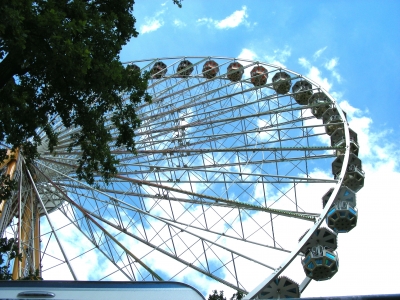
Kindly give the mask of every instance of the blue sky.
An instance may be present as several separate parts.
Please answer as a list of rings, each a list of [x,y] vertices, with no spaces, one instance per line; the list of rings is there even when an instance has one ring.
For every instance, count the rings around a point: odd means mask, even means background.
[[[390,293],[400,292],[394,280],[399,277],[400,264],[393,249],[399,245],[395,240],[395,232],[400,226],[398,216],[400,196],[395,187],[400,181],[399,156],[400,139],[399,104],[400,86],[400,58],[398,54],[400,47],[400,1],[258,1],[183,1],[183,8],[179,9],[169,1],[137,1],[134,7],[134,14],[137,20],[136,27],[141,34],[122,49],[121,58],[123,62],[147,58],[179,56],[212,56],[243,57],[270,63],[281,64],[322,84],[336,99],[348,114],[350,126],[359,134],[360,154],[366,174],[365,186],[358,194],[359,222],[357,228],[347,235],[340,235],[339,247],[341,263],[339,272],[331,281],[311,283],[302,296],[318,296]],[[264,278],[260,275],[260,283]]]

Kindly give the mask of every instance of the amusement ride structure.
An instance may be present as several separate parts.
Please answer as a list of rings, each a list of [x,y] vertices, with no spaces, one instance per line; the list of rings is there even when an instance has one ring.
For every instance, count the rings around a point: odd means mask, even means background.
[[[133,61],[126,64],[134,72],[149,72],[151,76],[148,88],[153,102],[140,104],[136,109],[142,125],[136,132],[136,154],[113,146],[112,153],[119,159],[118,172],[107,186],[98,175],[95,185],[91,186],[77,179],[75,172],[81,153],[79,147],[68,151],[72,135],[80,128],[66,128],[57,118],[53,128],[59,135],[59,144],[52,153],[48,152],[45,133],[39,151],[41,156],[30,164],[26,163],[22,149],[1,164],[1,174],[10,174],[19,188],[0,207],[0,236],[15,237],[24,259],[13,264],[13,278],[19,278],[38,270],[43,278],[58,268],[70,279],[82,279],[75,270],[84,258],[95,253],[103,267],[90,275],[90,280],[176,280],[189,279],[188,283],[200,288],[201,280],[190,282],[190,276],[207,277],[246,294],[246,299],[260,299],[298,297],[312,279],[317,281],[330,279],[338,272],[339,257],[336,251],[338,235],[352,230],[357,224],[356,194],[364,185],[364,174],[358,154],[357,134],[349,128],[345,114],[330,95],[317,83],[283,67],[249,60],[218,57],[178,57]],[[297,283],[291,279],[290,270],[303,267],[303,280]],[[75,243],[80,253],[70,253],[71,243]],[[255,289],[254,279],[260,283]],[[110,133],[115,131],[110,122]]]

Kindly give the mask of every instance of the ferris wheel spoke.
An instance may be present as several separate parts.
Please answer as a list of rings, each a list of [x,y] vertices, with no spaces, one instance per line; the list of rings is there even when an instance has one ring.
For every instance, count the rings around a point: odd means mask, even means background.
[[[203,82],[199,79],[198,82],[187,87],[181,87],[182,83],[185,83],[187,80],[183,81],[176,81],[171,85],[167,87],[155,90],[154,89],[155,103],[163,103],[163,101],[167,99],[168,103],[174,101],[179,100],[185,104],[188,103],[191,105],[196,102],[200,102],[202,105],[202,101],[198,101],[201,99],[207,98],[208,95],[212,95],[221,91],[222,91],[233,84],[227,81],[217,86],[210,86],[204,90],[205,89],[199,89],[203,86]],[[181,96],[187,94],[192,90],[196,90],[195,94],[196,96],[189,98],[185,98]],[[230,97],[227,93],[224,97]],[[168,78],[163,81],[167,82]],[[176,87],[179,87],[178,92],[176,88]],[[162,83],[162,82],[157,82],[157,84]],[[168,91],[172,91],[171,93]],[[222,97],[218,98],[221,99]]]
[[[265,101],[270,99],[274,97],[273,95],[268,96],[255,102],[243,103],[238,104],[234,105],[225,105],[224,101],[228,101],[234,98],[235,94],[221,96],[217,95],[217,97],[200,100],[204,97],[198,97],[198,99],[193,99],[190,95],[190,102],[183,101],[182,105],[180,105],[172,99],[170,101],[174,103],[173,110],[170,104],[165,104],[165,108],[156,108],[153,110],[154,114],[150,117],[147,117],[148,111],[142,116],[145,126],[147,125],[146,121],[152,121],[147,123],[152,125],[152,127],[156,127],[160,125],[165,123],[165,118],[171,114],[180,112],[183,110],[191,110],[191,112],[183,114],[182,117],[189,118],[195,118],[195,120],[202,120],[202,114],[209,116],[213,114],[214,116],[228,113],[233,114],[237,110],[245,109],[250,104],[254,104],[262,100]],[[243,90],[239,90],[235,95],[239,95],[243,93]],[[213,112],[206,112],[205,109],[207,108],[211,108]],[[155,121],[159,119],[158,123]],[[218,104],[218,106],[214,106]]]
[[[304,121],[310,117],[306,117],[298,120],[290,120],[286,122],[281,122],[278,129],[274,127],[278,125],[273,124],[260,127],[253,125],[253,129],[247,130],[243,128],[236,132],[224,133],[209,135],[203,133],[209,131],[209,129],[206,125],[202,131],[188,132],[185,136],[181,136],[178,138],[174,137],[175,133],[181,130],[190,129],[190,126],[195,126],[199,128],[198,124],[181,126],[162,129],[148,131],[136,134],[139,136],[143,135],[147,136],[151,133],[152,139],[146,143],[152,143],[159,144],[163,142],[177,141],[191,141],[191,146],[201,141],[193,142],[193,139],[211,139],[215,140],[219,138],[227,138],[236,136],[240,136],[244,134],[257,134],[270,132],[277,133],[281,132],[288,137],[286,138],[292,141],[296,139],[304,138],[304,131],[302,136],[297,137],[287,133],[291,132],[297,132],[296,130],[302,129],[303,131],[308,128],[315,128],[316,126],[299,125],[293,126],[300,121]],[[167,140],[154,139],[158,131],[160,137],[164,137],[166,132],[173,133],[173,135]],[[54,149],[57,150],[63,149],[69,145],[70,140],[66,140],[64,144],[62,142]],[[137,142],[140,149],[140,143],[145,143],[147,140],[142,140]],[[281,126],[291,124],[293,127],[283,127]],[[197,132],[202,134],[198,136],[193,136]],[[280,140],[281,142],[285,140],[283,136]],[[215,121],[209,124],[215,125]],[[203,123],[203,125],[208,123]],[[221,126],[225,124],[220,124]]]
[[[259,222],[264,219],[262,216],[260,221],[255,220],[255,215],[252,210],[218,204],[205,204],[201,202],[180,200],[179,202],[182,206],[180,209],[174,208],[181,213],[172,217],[165,217],[163,218],[179,224],[184,224],[192,228],[196,228],[208,232],[214,233],[213,227],[220,227],[223,225],[222,235],[225,237],[231,237],[240,240],[249,242],[251,237],[260,231],[264,233],[265,237],[261,238],[259,232],[256,239],[265,241],[273,238],[274,245],[278,243],[269,233],[265,231],[264,226],[268,224],[269,221],[261,226]],[[253,220],[253,222],[242,223],[241,210],[248,218]],[[202,208],[202,213],[195,214],[196,208],[193,204],[200,204]],[[225,212],[222,216],[215,208],[218,207],[225,207]],[[161,200],[154,203],[161,208],[162,206]],[[271,248],[275,248],[265,242],[264,246]],[[183,203],[192,203],[192,206],[184,206]],[[169,198],[168,201],[175,201],[178,199]],[[232,220],[226,221],[228,216]],[[234,213],[238,210],[238,216]],[[232,212],[235,216],[232,219]],[[311,216],[317,214],[308,214]],[[194,211],[190,209],[194,207]],[[253,229],[254,225],[257,229]],[[279,249],[283,249],[281,245]],[[195,223],[199,226],[194,226]]]
[[[160,190],[164,191],[175,192],[186,195],[195,197],[202,200],[206,205],[211,199],[212,203],[216,202],[220,202],[234,207],[238,207],[247,208],[252,210],[256,210],[270,212],[275,214],[282,215],[290,217],[304,219],[310,221],[314,221],[314,216],[310,216],[310,215],[283,210],[277,209],[272,209],[260,206],[250,204],[243,202],[235,201],[213,196],[187,191],[180,189],[168,186],[155,183],[147,182],[118,175],[114,176],[126,182],[134,183],[140,185],[142,184],[146,186],[158,188]],[[44,167],[49,168],[48,165]]]
[[[123,261],[122,257],[128,255],[155,279],[162,280],[160,276],[144,263],[141,259],[136,256],[119,241],[105,228],[95,221],[91,216],[87,215],[86,210],[65,194],[65,192],[42,173],[42,174],[63,197],[74,208],[72,213],[67,213],[64,209],[63,213],[68,219],[73,221],[71,223],[78,227],[79,230],[97,247],[99,247],[100,252],[105,252],[107,258],[111,258],[111,262],[119,268],[126,269],[128,265]],[[135,274],[130,274],[129,278],[133,278]],[[94,234],[96,230],[102,234]],[[144,272],[138,270],[139,274]],[[145,275],[143,279],[148,278]],[[119,267],[120,263],[123,266]],[[41,172],[38,168],[39,172]]]
[[[95,216],[95,217],[102,220],[104,222],[108,224],[114,226],[115,229],[119,228],[120,230],[120,227],[119,227],[113,223],[112,223],[108,221],[102,217],[98,215]],[[183,231],[188,232],[179,227],[179,232],[176,234],[178,234]],[[86,213],[91,213],[92,215],[96,215],[90,211],[85,209]],[[213,245],[217,245],[216,244],[208,240],[207,241],[208,243],[212,243]],[[149,216],[155,218],[155,216],[147,214],[147,216]],[[168,226],[171,226],[171,224],[168,224]],[[192,235],[193,237],[193,233],[189,233]],[[140,238],[138,237],[136,236],[136,238]],[[221,246],[219,245],[219,247],[223,247]],[[158,245],[157,247],[159,247]],[[238,253],[237,255],[239,255]]]
[[[143,181],[121,176],[122,175],[116,175],[117,178],[123,179],[127,181],[136,183],[151,187],[155,187],[165,191],[181,193],[189,196],[193,196],[204,201],[205,204],[208,201],[225,203],[234,207],[240,207],[258,210],[262,211],[271,212],[276,214],[283,215],[295,218],[305,219],[311,221],[313,221],[311,217],[302,215],[303,214],[293,213],[288,211],[275,209],[271,209],[242,202],[212,196],[183,190],[176,188],[164,185],[148,182]]]
[[[335,179],[319,178],[312,178],[293,176],[286,176],[271,174],[262,174],[241,172],[237,172],[221,170],[207,170],[199,168],[193,167],[186,167],[178,169],[188,171],[195,170],[193,171],[212,173],[223,174],[230,174],[240,176],[256,176],[260,178],[266,178],[270,177],[276,179],[276,181],[270,180],[264,182],[275,183],[292,183],[294,179],[294,183],[304,183],[308,182],[321,183],[335,183],[338,181]],[[42,158],[43,161],[49,162],[55,165],[61,165],[67,167],[67,169],[71,171],[77,167],[69,164],[53,160]],[[138,174],[142,173],[147,174],[154,172],[155,171],[143,171],[133,170]],[[116,176],[115,178],[129,181],[132,178],[122,177]],[[166,167],[165,170],[167,172],[176,169],[172,167]],[[241,164],[227,164],[221,166],[236,166]],[[276,160],[266,161],[267,162],[282,162],[281,158],[280,160]],[[147,167],[149,166],[140,164],[136,166]],[[136,180],[132,179],[137,183],[141,183],[141,180]],[[210,165],[209,168],[215,168],[215,165]],[[48,168],[55,172],[56,172],[56,169],[52,168]],[[172,182],[174,181],[166,179],[167,182]],[[57,172],[61,177],[62,173],[61,172]],[[157,172],[161,171],[161,167],[156,167],[160,169]],[[258,163],[265,163],[263,160]],[[325,157],[321,158],[331,157],[330,155]],[[200,179],[204,180],[202,175]],[[236,182],[237,178],[232,181]],[[124,175],[124,172],[119,173]],[[126,173],[132,172],[131,170]]]
[[[173,167],[159,166],[155,167],[151,162],[165,161],[167,159],[149,161],[150,165],[146,163],[130,164],[125,163],[121,165],[122,169],[130,166],[137,167],[147,168],[147,171],[152,172],[168,172],[172,170],[195,170],[207,172],[236,173],[227,171],[233,167],[246,166],[265,164],[265,165],[272,164],[289,164],[293,166],[297,166],[305,159],[309,160],[324,159],[335,157],[331,154],[292,157],[282,156],[278,153],[276,159],[271,159],[253,160],[247,159],[243,161],[233,162],[219,163],[214,159],[210,158],[207,154],[211,154],[215,151],[210,152],[199,152],[200,155],[207,158],[208,164],[204,166],[190,164],[183,167]],[[274,177],[281,177],[278,175],[263,174],[259,176]],[[239,152],[243,153],[247,151],[232,150],[229,152],[236,154]],[[257,150],[248,151],[248,153],[252,152],[255,157],[258,153],[254,154]],[[166,153],[172,154],[176,153],[175,151],[165,152]],[[207,170],[210,169],[214,169],[216,168],[221,168],[216,170]],[[303,172],[305,171],[300,169],[299,171]],[[169,157],[167,160],[171,160]],[[335,180],[329,180],[333,182]]]
[[[180,107],[184,108],[193,106],[204,105],[207,103],[217,103],[226,99],[227,98],[234,98],[235,96],[239,96],[243,97],[244,94],[250,92],[258,91],[257,87],[252,87],[244,88],[242,84],[237,91],[232,91],[228,92],[221,96],[220,92],[235,86],[235,84],[228,81],[228,83],[214,88],[203,93],[195,93],[196,96],[191,96],[186,99],[181,100],[183,103]],[[169,93],[163,97],[155,96],[155,102],[161,102],[165,99],[167,99],[175,104],[179,104],[178,99],[173,97],[176,96],[180,98],[188,89],[183,88],[173,94]],[[265,95],[262,97],[257,97],[258,101],[262,100],[264,101],[278,97],[275,95]],[[208,95],[212,95],[215,94],[219,97],[207,98]],[[192,85],[192,88],[196,88],[202,84],[201,82],[196,85]],[[271,88],[273,84],[268,84],[264,86],[267,88]],[[172,88],[178,86],[178,84],[174,84]],[[144,114],[143,119],[146,120],[146,116]],[[168,103],[164,106],[168,108]],[[296,80],[296,77],[291,78]],[[156,110],[160,108],[155,107]],[[189,103],[186,101],[190,101]]]
[[[249,260],[267,268],[273,269],[273,268],[259,261],[254,260],[246,256],[235,251],[230,250],[223,246],[194,234],[193,233],[175,225],[168,221],[156,218],[163,221],[167,226],[154,233],[160,240],[162,243],[157,245],[136,235],[129,230],[125,234],[130,236],[153,248],[153,249],[161,252],[194,269],[219,281],[224,282],[224,280],[213,274],[222,268],[227,268],[227,266],[231,261],[221,260],[221,256],[216,253],[214,248],[219,248],[219,251],[223,250],[242,258]],[[215,268],[215,271],[207,270],[211,264],[210,259],[210,253],[207,258],[202,251],[198,244],[205,244],[206,252],[211,252],[215,255],[214,260],[218,260],[221,264]],[[98,219],[117,229],[115,225],[107,220],[89,211],[85,211]],[[181,258],[176,251],[176,248],[171,244],[179,245],[182,250],[181,251],[180,256],[192,257],[193,260],[186,260]],[[145,218],[149,224],[148,217],[157,218],[154,216],[148,214]],[[226,282],[229,286],[237,288],[237,286],[231,284],[233,283]],[[171,246],[165,246],[169,242],[170,242]],[[192,244],[187,244],[189,239]],[[169,238],[165,238],[165,236],[169,236]],[[163,233],[162,229],[165,229]],[[195,253],[195,247],[197,248]],[[226,271],[231,272],[231,270]]]
[[[64,249],[58,236],[53,225],[46,208],[42,200],[41,196],[31,175],[29,169],[26,169],[26,171],[35,193],[38,199],[40,205],[46,217],[48,223],[51,228],[58,245],[61,251],[65,261],[71,274],[75,281],[77,278]]]
[[[214,153],[223,152],[238,152],[236,151],[245,152],[252,152],[256,151],[260,152],[293,151],[316,151],[333,150],[342,149],[338,147],[326,146],[300,146],[298,147],[264,147],[246,148],[242,147],[214,149],[213,148],[185,149],[177,149],[155,150],[137,150],[137,155],[131,157],[125,158],[122,160],[137,158],[146,157],[149,155],[160,154],[181,153],[185,153],[188,151],[195,154],[200,153],[207,153],[216,152]],[[115,150],[110,152],[115,155],[122,155],[124,154],[131,155],[131,151],[121,150]],[[79,152],[59,152],[59,154],[64,155],[71,154],[78,155],[82,154]]]
[[[147,175],[152,174],[156,174],[163,177],[157,180],[159,182],[186,183],[188,179],[182,178],[182,173],[178,173],[171,178],[171,173],[176,171],[185,172],[189,175],[191,174],[195,177],[191,178],[191,182],[202,183],[221,183],[218,181],[229,183],[258,183],[263,179],[265,183],[337,183],[336,179],[309,177],[303,177],[299,176],[267,174],[266,172],[255,173],[250,173],[244,170],[242,172],[233,170],[232,171],[226,167],[252,166],[252,162],[247,164],[210,164],[209,166],[201,168],[196,166],[174,167],[150,167],[152,166],[142,164],[138,165],[133,165],[133,167],[140,167],[144,170],[130,169],[127,164],[125,166],[126,170],[119,172],[119,175],[131,174],[133,172],[138,175],[142,174]],[[281,160],[277,160],[275,161],[266,161],[274,163],[281,162]],[[260,170],[265,171],[261,168],[257,168],[253,171]],[[222,179],[223,174],[224,175],[228,176]],[[259,163],[264,163],[264,161],[260,161]]]
[[[188,136],[176,137],[172,136],[166,139],[164,134],[160,134],[161,139],[154,139],[138,140],[137,145],[139,151],[150,146],[159,146],[152,150],[164,150],[159,147],[168,142],[182,141],[186,141],[186,143],[179,147],[172,147],[175,149],[180,150],[180,148],[187,149],[186,151],[190,151],[190,149],[197,149],[193,147],[197,145],[202,145],[206,142],[209,143],[235,136],[241,133],[221,133],[213,135],[208,134],[204,134],[197,136]],[[242,134],[253,135],[269,135],[268,141],[263,138],[253,144],[247,145],[246,144],[242,146],[254,146],[259,147],[263,145],[291,142],[306,138],[303,135],[299,136],[290,136],[286,134],[287,138],[278,139],[278,132],[283,132],[285,128],[258,128],[242,132]],[[290,130],[303,130],[309,128],[315,128],[319,126],[300,126],[288,128]],[[321,136],[320,132],[315,134],[308,134],[306,137],[313,138]],[[287,146],[290,147],[294,147],[293,145]],[[181,147],[186,145],[186,148]]]
[[[186,198],[181,197],[181,198],[175,196],[171,197],[167,195],[159,194],[154,194],[134,192],[129,192],[131,191],[113,189],[97,188],[100,191],[108,194],[139,197],[152,199],[155,201],[164,200],[173,201],[179,203],[197,204],[203,206],[207,205],[207,206],[243,209],[251,211],[266,211],[261,207],[255,207],[241,206],[240,203],[235,202],[236,205],[229,205],[225,203],[213,202],[215,203],[207,203],[201,200],[192,199]],[[71,184],[61,183],[60,186],[74,189],[78,188],[84,190],[91,190],[90,188],[82,186]],[[316,217],[320,214],[307,212],[302,211],[300,214],[304,216]],[[99,199],[94,196],[91,197],[87,195],[85,197],[88,199],[94,200]],[[99,202],[103,202],[105,206],[109,205],[109,201],[98,200]],[[97,212],[101,211],[101,207],[96,207],[98,208],[93,208],[93,211]],[[117,206],[126,209],[131,210],[131,208],[120,205]],[[291,213],[300,213],[297,211],[292,211],[286,210],[286,212]],[[82,196],[82,193],[76,193],[77,195]],[[171,217],[169,220],[174,221],[175,219]],[[151,208],[145,210],[150,211],[153,209]]]
[[[90,214],[103,222],[109,224],[107,225],[113,226],[115,230],[116,229],[120,230],[122,229],[113,223],[107,220],[103,217],[99,216],[88,210],[84,210],[88,214]],[[156,249],[160,251],[160,245],[155,245],[148,241],[143,240],[143,238],[136,236],[135,237],[136,239],[140,239],[143,242]],[[215,243],[207,240],[203,239],[208,245],[209,248],[216,247],[222,247]],[[180,235],[183,229],[173,226],[174,229],[170,229],[174,232],[175,229],[175,235]],[[188,261],[184,262],[192,267],[195,267],[192,264],[196,262],[186,262]],[[147,219],[149,217],[153,217],[154,219],[154,216],[148,214],[143,218]],[[124,232],[125,234],[132,235],[132,233],[130,233],[129,228],[127,228],[127,232]],[[185,239],[179,237],[180,242],[181,241],[182,243]],[[185,231],[188,234],[193,236],[193,234],[189,232]],[[207,275],[211,276],[212,274],[211,273],[207,273]],[[156,235],[160,235],[160,232],[157,232]],[[151,224],[151,222],[147,221],[148,224]],[[201,273],[205,273],[203,269]],[[163,241],[162,244],[163,244],[167,241]],[[167,225],[172,228],[170,224]],[[180,260],[181,260],[176,257],[174,258]],[[189,246],[193,248],[193,245]],[[200,271],[199,269],[196,270]],[[146,234],[149,235],[149,233]],[[175,236],[174,239],[176,239]],[[199,238],[201,237],[196,237]],[[190,250],[185,250],[188,251]]]
[[[137,153],[143,154],[144,153],[156,153],[160,151],[175,152],[195,152],[203,150],[193,146],[205,144],[203,140],[193,141],[196,137],[186,136],[182,137],[171,137],[167,139],[151,139],[141,140],[137,142]],[[226,139],[230,137],[234,137],[241,134],[256,135],[272,133],[269,140],[265,141],[264,140],[256,141],[255,140],[251,143],[248,143],[242,146],[228,147],[227,148],[235,149],[246,151],[250,150],[244,147],[253,147],[258,148],[263,145],[267,146],[269,144],[277,144],[278,139],[275,135],[277,131],[284,131],[284,129],[264,129],[255,129],[242,132],[243,133],[230,133],[211,135],[201,135],[202,139],[207,139],[206,142],[214,142],[220,139]],[[340,147],[328,146],[306,146],[302,145],[298,147],[294,146],[282,146],[282,151],[291,149],[308,150],[306,149],[315,150],[334,150],[341,149]],[[280,142],[284,143],[287,142],[296,142],[296,140],[301,140],[307,137],[310,138],[314,138],[319,136],[322,134],[309,134],[306,136],[288,136],[286,133],[286,138],[281,138]],[[67,152],[65,146],[55,147],[56,153],[59,155],[72,156],[82,154],[75,150]],[[172,142],[181,141],[185,143],[181,144],[187,148],[180,147],[176,148],[177,147],[163,149],[159,148],[162,144],[167,142],[171,143]],[[126,155],[130,155],[132,159],[140,156],[133,155],[132,152],[115,148],[112,151],[113,154]],[[264,147],[265,151],[274,151],[273,149],[280,149],[276,147]],[[298,129],[306,129],[311,127],[309,126],[300,126],[302,127],[290,128],[291,130]],[[48,151],[44,151],[43,155],[54,155]],[[147,149],[151,146],[158,146],[151,150],[142,150]],[[213,148],[214,151],[225,150],[222,148]],[[166,137],[165,136],[160,134],[160,136]]]
[[[11,198],[8,204],[13,203],[9,210],[6,205],[2,210],[1,221],[5,221],[9,224],[9,228],[12,232],[12,236],[18,239],[17,247],[18,247],[20,253],[23,253],[22,259],[14,263],[13,273],[12,275],[13,279],[17,279],[22,278],[28,275],[28,273],[40,267],[40,257],[39,234],[37,227],[39,216],[34,201],[34,194],[32,193],[32,189],[27,188],[27,183],[29,180],[26,174],[22,170],[23,166],[21,156],[19,155],[17,164],[17,168],[14,180],[18,181],[19,186],[18,190]],[[7,216],[7,210],[11,213]],[[15,220],[12,216],[16,216]]]
[[[185,227],[186,228],[192,228],[198,230],[204,231],[208,233],[212,233],[216,235],[221,236],[221,235],[225,237],[234,239],[242,241],[264,247],[274,249],[278,251],[280,251],[290,253],[290,251],[283,248],[271,246],[251,240],[250,239],[246,237],[246,238],[239,237],[232,235],[226,233],[222,231],[215,231],[211,229],[207,228],[208,229],[201,227],[203,226],[196,226],[189,223],[179,222],[178,220],[163,218],[161,218],[167,220],[175,224],[181,225]],[[257,230],[262,229],[262,225],[261,227]]]
[[[301,112],[308,108],[307,106],[303,107],[295,107],[291,104],[283,104],[285,105],[277,104],[276,108],[271,109],[271,106],[253,109],[249,110],[249,106],[253,106],[260,103],[268,100],[272,100],[277,96],[272,95],[262,99],[258,99],[255,101],[238,101],[237,104],[229,103],[219,103],[217,100],[221,99],[221,97],[204,101],[207,102],[206,103],[192,102],[196,110],[191,110],[190,113],[177,114],[173,119],[166,119],[165,117],[187,109],[185,106],[176,108],[159,113],[159,123],[154,121],[155,116],[152,117],[152,121],[149,125],[154,128],[168,124],[175,125],[174,121],[176,117],[194,119],[186,125],[188,128],[199,122],[197,121],[218,119],[223,120],[225,119],[215,117],[222,116],[225,118],[234,116],[236,112],[240,118],[253,119],[260,116],[270,116],[270,119],[289,115],[286,121],[299,118],[293,114],[297,111]],[[203,105],[207,103],[212,105],[220,104],[219,105],[208,110]],[[146,128],[147,124],[144,124],[144,128]],[[243,91],[238,92],[242,93]]]
[[[219,115],[213,115],[206,118],[203,118],[196,122],[186,124],[177,126],[173,126],[164,128],[156,127],[152,127],[152,129],[145,131],[139,132],[136,136],[147,135],[153,135],[159,133],[172,132],[179,129],[189,130],[193,127],[199,130],[208,130],[207,126],[211,125],[215,128],[229,126],[237,126],[237,123],[243,120],[254,119],[269,115],[272,113],[266,111],[244,116],[232,117],[227,117],[224,115],[220,114],[221,118],[214,118]],[[268,129],[270,130],[279,126],[279,130],[283,130],[298,129],[289,127],[285,128],[281,126],[289,125],[304,121],[310,120],[314,118],[313,116],[305,116],[277,124],[272,124],[264,126],[263,129]],[[259,130],[259,127],[253,124],[254,131]],[[224,129],[225,131],[228,129]]]
[[[211,196],[209,195],[196,193],[184,191],[178,188],[179,186],[176,188],[159,184],[147,182],[145,185],[156,187],[157,189],[151,193],[156,199],[158,195],[163,195],[164,191],[176,193],[177,192],[184,196],[181,201],[199,203],[197,199],[201,199],[200,202],[208,203],[211,199],[212,203],[219,202],[229,206],[240,207],[247,208],[253,210],[260,210],[267,211],[281,215],[284,215],[296,218],[304,218],[308,220],[313,220],[315,217],[306,214],[306,215],[299,213],[294,213],[290,211],[280,209],[270,210],[267,209],[263,206],[258,207],[256,206],[225,199],[220,197]],[[276,187],[277,191],[281,194],[271,205],[275,205],[276,202],[283,197],[287,197],[287,194],[292,188],[286,191],[282,191],[280,187]],[[141,184],[141,181],[135,180],[118,175],[117,177],[123,181],[121,182],[133,182],[137,184]],[[183,200],[189,195],[194,198],[187,200]],[[271,181],[267,181],[263,179],[263,184],[268,183],[272,183]],[[288,198],[295,206],[295,201],[289,197]],[[296,183],[291,180],[289,183],[292,183],[294,188]],[[299,207],[296,201],[296,209],[300,208]],[[147,198],[151,198],[152,196],[148,196],[144,194]],[[136,194],[142,196],[139,192]],[[215,179],[214,180],[214,184],[216,184]],[[253,197],[248,194],[247,196]],[[253,174],[247,174],[249,176]],[[225,183],[227,182],[225,178]]]
[[[148,195],[147,197],[144,193],[144,195],[140,195],[140,197],[143,197],[147,199],[150,197]],[[157,193],[156,190],[153,194],[154,195],[158,194]],[[181,200],[181,201],[183,204],[185,200]],[[276,241],[274,238],[274,243],[275,245]],[[286,195],[284,194],[286,193],[282,192],[283,195]],[[93,197],[93,199],[96,199],[96,197]],[[162,194],[159,192],[158,192],[158,193]],[[293,203],[295,202],[293,201],[292,201]],[[178,200],[179,202],[179,199]],[[272,218],[271,219],[272,221]],[[272,226],[272,223],[271,224]]]
[[[122,157],[120,161],[123,162],[131,160],[137,162],[141,162],[141,160],[146,159],[148,163],[152,162],[163,161],[166,159],[165,155],[169,155],[171,159],[178,158],[178,156],[182,157],[188,157],[188,159],[196,155],[212,155],[215,153],[233,153],[237,156],[239,152],[245,155],[249,155],[250,152],[258,153],[251,156],[256,158],[258,154],[266,154],[276,153],[280,155],[280,159],[287,157],[293,152],[301,151],[301,152],[305,153],[303,157],[298,157],[301,159],[308,156],[312,158],[313,154],[317,158],[325,158],[334,157],[334,154],[326,154],[326,150],[337,150],[341,148],[335,147],[300,147],[296,146],[277,148],[279,147],[261,148],[259,144],[255,143],[254,144],[241,146],[237,145],[232,145],[231,147],[219,148],[177,148],[159,149],[144,151],[139,149],[137,156],[129,156],[129,155]],[[114,153],[117,155],[121,155],[128,152],[124,152],[116,150]],[[325,153],[321,155],[314,154],[316,151],[325,151]],[[161,154],[165,156],[157,156],[154,154]]]

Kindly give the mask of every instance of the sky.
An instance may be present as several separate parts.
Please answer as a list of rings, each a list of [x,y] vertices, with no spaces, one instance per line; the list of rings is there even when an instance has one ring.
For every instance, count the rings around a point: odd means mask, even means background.
[[[139,36],[128,43],[121,52],[121,61],[125,62],[138,59],[180,56],[221,56],[246,58],[285,66],[289,69],[302,74],[319,83],[339,102],[343,110],[347,112],[350,128],[357,132],[360,146],[360,157],[366,174],[365,185],[357,194],[359,218],[357,227],[350,233],[340,235],[339,246],[340,268],[338,273],[329,281],[311,283],[302,295],[307,297],[400,293],[396,278],[400,277],[400,261],[395,258],[399,244],[395,234],[400,226],[400,197],[398,191],[400,179],[400,101],[400,72],[400,57],[398,53],[400,49],[400,2],[388,0],[382,1],[184,1],[181,10],[169,1],[154,1],[137,1],[134,8]]]
[[[396,1],[247,1],[182,1],[183,7],[179,8],[170,1],[148,1],[138,0],[133,8],[139,35],[123,47],[120,57],[122,62],[144,59],[183,56],[218,56],[248,59],[283,66],[307,77],[318,83],[333,96],[347,114],[350,127],[357,133],[360,147],[359,155],[366,175],[364,188],[357,193],[357,205],[359,216],[357,227],[348,234],[340,234],[338,251],[340,260],[339,272],[330,280],[322,282],[312,282],[301,296],[308,297],[400,293],[396,278],[400,277],[400,262],[396,257],[399,244],[396,239],[396,229],[400,228],[400,197],[397,189],[400,179],[400,138],[399,103],[400,59],[398,53],[400,42],[400,18],[400,2]],[[103,265],[101,269],[94,270],[100,273],[109,267],[92,252],[84,258],[75,260],[81,279],[92,279],[93,266]],[[79,248],[90,248],[90,243],[82,239],[73,230],[67,229],[61,238],[70,241],[64,246],[71,257],[78,253]],[[233,290],[200,277],[196,278],[205,295],[215,289],[224,290],[229,297]],[[252,272],[253,287],[264,280],[265,274]],[[59,228],[64,221],[53,213],[53,221]],[[137,249],[137,244],[127,240],[128,249]],[[192,284],[188,271],[181,278]],[[292,265],[301,271],[294,277],[303,278],[301,267]],[[312,193],[320,194],[321,188],[314,187]],[[162,264],[155,255],[153,263],[157,265]],[[49,226],[44,222],[43,232]],[[52,278],[61,274],[50,273]]]

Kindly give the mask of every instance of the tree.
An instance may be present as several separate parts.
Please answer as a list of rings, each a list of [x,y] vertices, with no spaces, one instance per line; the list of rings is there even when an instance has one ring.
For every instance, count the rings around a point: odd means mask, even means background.
[[[224,297],[224,292],[222,291],[221,290],[219,294],[218,294],[217,290],[214,290],[212,294],[209,295],[208,300],[226,300],[226,297]]]
[[[239,300],[243,299],[244,295],[242,292],[238,291],[237,293],[233,294],[233,296],[229,299],[232,300]]]
[[[218,294],[217,290],[214,290],[212,294],[210,294],[208,300],[226,300],[226,297],[224,297],[224,292],[222,291]],[[242,292],[238,291],[238,292],[233,294],[233,296],[229,299],[232,300],[241,300],[244,296],[244,294]]]
[[[0,238],[0,280],[10,280],[11,278],[11,274],[9,268],[11,261],[16,258],[20,260],[21,260],[21,254],[18,253],[18,248],[17,243],[13,238],[9,239],[5,238]]]
[[[93,185],[95,176],[100,174],[106,182],[115,174],[118,161],[112,154],[111,148],[124,146],[130,151],[135,152],[134,131],[141,124],[135,112],[135,107],[144,101],[152,101],[146,91],[148,83],[148,74],[143,74],[123,66],[119,60],[119,51],[133,37],[137,37],[138,33],[135,28],[135,17],[132,15],[134,0],[7,0],[0,3],[0,162],[6,158],[6,148],[20,149],[26,159],[30,161],[38,156],[37,148],[42,142],[40,135],[43,131],[49,137],[48,150],[53,153],[58,143],[58,134],[51,128],[58,116],[66,128],[81,128],[70,137],[69,150],[79,148],[82,154],[78,161],[77,176]],[[113,140],[110,131],[111,126],[117,133],[117,139]],[[122,93],[129,96],[129,101],[123,102]],[[173,0],[180,8],[182,1]]]
[[[17,259],[22,261],[22,254],[18,252],[18,241],[12,238],[9,239],[5,238],[0,238],[0,280],[12,280],[12,275],[10,271],[10,267],[12,260]],[[30,270],[28,276],[18,279],[21,280],[44,280],[39,274],[39,269],[34,271]]]

